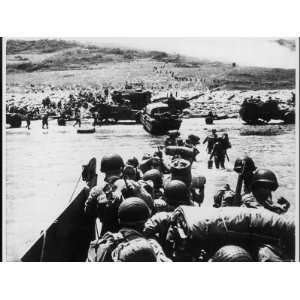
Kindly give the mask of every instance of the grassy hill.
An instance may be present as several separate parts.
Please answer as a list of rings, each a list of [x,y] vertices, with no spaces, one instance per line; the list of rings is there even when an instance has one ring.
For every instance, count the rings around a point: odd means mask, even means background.
[[[102,47],[75,42],[53,39],[42,39],[40,40],[7,40],[6,55],[7,85],[18,84],[24,85],[29,84],[38,85],[48,83],[60,86],[64,86],[72,84],[84,85],[101,85],[105,82],[114,85],[121,85],[126,80],[142,80],[149,89],[152,85],[162,86],[167,89],[171,86],[190,87],[195,86],[194,81],[213,89],[295,89],[295,69],[287,69],[248,67],[241,67],[223,63],[191,58],[176,54],[171,54],[159,51],[144,51],[133,49]],[[160,71],[154,69],[163,67]]]

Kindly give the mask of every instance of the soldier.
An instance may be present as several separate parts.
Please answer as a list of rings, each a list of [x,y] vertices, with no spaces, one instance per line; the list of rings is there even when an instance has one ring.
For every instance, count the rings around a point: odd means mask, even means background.
[[[118,210],[118,218],[120,229],[116,235],[108,231],[101,239],[93,241],[90,246],[87,260],[100,262],[107,261],[171,261],[166,256],[158,242],[152,239],[146,239],[142,234],[145,222],[147,221],[150,216],[150,212],[148,207],[142,199],[135,197],[131,197],[122,202]]]
[[[238,189],[238,193],[240,194],[242,189],[242,184],[243,186],[243,193],[246,194],[251,193],[252,187],[251,189],[251,185],[253,173],[257,168],[254,162],[251,158],[246,155],[244,156],[236,159],[234,166],[234,171],[238,173],[239,175],[239,180],[237,188]]]
[[[95,127],[98,123],[98,113],[96,110],[93,114],[93,126]]]
[[[153,198],[155,199],[160,198],[163,194],[163,186],[162,173],[158,170],[156,169],[152,169],[143,174],[143,180],[145,181],[149,181],[150,179],[153,183]]]
[[[264,208],[276,213],[281,214],[286,212],[289,208],[290,204],[285,198],[281,197],[275,202],[272,199],[272,191],[277,190],[278,186],[276,175],[271,171],[267,169],[257,169],[254,173],[252,179],[252,193],[248,194],[242,197],[242,206],[253,208]]]
[[[227,133],[223,133],[220,140],[223,146],[223,147],[225,150],[226,151],[231,148],[231,144],[229,140],[228,134]]]
[[[204,139],[203,143],[204,145],[207,141],[207,150],[208,154],[211,154],[212,150],[214,145],[217,140],[218,137],[216,133],[216,129],[212,129],[212,131],[211,135],[209,135]]]
[[[136,167],[135,169],[132,165],[125,165],[124,169],[123,170],[123,178],[133,180],[133,181],[137,181],[141,179],[140,176],[139,172],[138,174]]]
[[[241,247],[236,245],[227,245],[222,247],[218,250],[216,252],[209,260],[209,262],[252,262],[254,261],[251,255],[248,251]]]
[[[180,133],[178,131],[174,130],[168,132],[168,137],[165,141],[165,145],[166,147],[169,146],[173,146],[177,145],[177,139],[180,135]]]
[[[75,123],[73,125],[74,128],[78,123],[79,127],[81,127],[81,122],[80,111],[81,110],[77,109],[75,111]]]
[[[191,199],[189,190],[183,182],[179,180],[173,180],[166,184],[164,197],[165,205],[164,211],[161,211],[155,214],[146,222],[144,230],[144,235],[149,238],[152,237],[156,237],[163,248],[168,257],[170,256],[172,251],[169,244],[166,239],[167,233],[172,220],[172,212],[180,205],[184,205],[193,206],[195,205]]]
[[[232,190],[231,189],[229,184],[225,184],[214,196],[214,202],[213,207],[220,208],[218,207],[235,206],[241,206],[240,197],[236,197],[236,193]]]
[[[215,166],[218,170],[220,165],[222,169],[225,169],[225,163],[226,149],[225,149],[221,138],[218,138],[213,147],[212,152],[211,150],[210,161],[213,157],[214,158]]]
[[[101,163],[101,170],[105,175],[104,180],[100,182],[100,184],[92,189],[89,194],[88,198],[85,204],[85,213],[89,216],[93,218],[99,218],[103,225],[102,228],[102,232],[110,231],[115,232],[119,229],[119,225],[117,221],[117,211],[119,206],[123,199],[122,192],[117,187],[114,183],[119,179],[121,179],[123,170],[124,164],[123,160],[120,155],[116,154],[112,154],[103,156]]]
[[[43,130],[45,125],[48,130],[48,112],[47,112],[43,115],[42,120],[42,128]]]
[[[281,197],[275,202],[272,199],[272,191],[274,191],[278,188],[278,184],[276,176],[272,171],[265,169],[258,169],[253,173],[252,180],[252,185],[251,187],[252,191],[250,194],[246,194],[242,199],[242,206],[252,208],[263,208],[271,211],[278,214],[282,214],[288,211],[290,204],[285,198]],[[283,261],[284,256],[281,250],[276,246],[268,244],[259,244],[257,247],[257,260],[265,262],[278,262]]]
[[[126,163],[126,165],[130,165],[131,166],[135,169],[136,175],[136,180],[138,180],[142,179],[143,175],[143,174],[139,167],[139,162],[137,158],[133,156],[133,157],[128,159]]]
[[[26,129],[27,127],[29,131],[30,130],[31,118],[32,118],[31,113],[28,113],[26,117]]]
[[[142,161],[140,165],[140,168],[143,173],[147,172],[148,170],[155,169],[159,170],[162,174],[164,174],[169,173],[169,169],[167,165],[164,163],[163,156],[161,151],[156,151],[153,156],[149,154],[145,154],[142,159]]]

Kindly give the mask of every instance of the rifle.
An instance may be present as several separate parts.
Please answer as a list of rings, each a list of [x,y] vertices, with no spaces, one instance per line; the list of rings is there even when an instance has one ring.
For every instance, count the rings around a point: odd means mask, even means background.
[[[245,163],[244,161],[241,172],[239,173],[235,192],[235,200],[237,203],[240,202],[241,198],[241,193],[243,181],[243,176],[245,168]]]
[[[225,154],[227,158],[228,162],[230,161],[226,150],[225,153]]]

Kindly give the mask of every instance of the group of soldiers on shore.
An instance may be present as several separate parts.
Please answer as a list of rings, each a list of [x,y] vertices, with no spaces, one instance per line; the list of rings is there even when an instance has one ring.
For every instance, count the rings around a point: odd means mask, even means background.
[[[74,126],[79,125],[77,126],[81,127],[81,113],[80,111],[82,107],[85,109],[90,109],[94,107],[98,104],[107,102],[109,96],[109,92],[108,88],[104,88],[103,93],[99,92],[101,91],[93,92],[90,90],[80,90],[77,95],[71,94],[69,95],[68,100],[63,103],[62,100],[55,102],[51,101],[50,97],[47,97],[42,100],[42,105],[38,107],[34,107],[30,108],[26,106],[21,108],[14,106],[6,108],[7,112],[12,112],[19,113],[25,117],[26,124],[26,128],[30,131],[31,121],[37,119],[42,119],[42,129],[48,129],[48,120],[50,116],[57,116],[65,121],[71,119],[75,120]],[[96,119],[95,111],[91,114]]]
[[[85,213],[92,218],[98,218],[101,223],[101,231],[97,239],[91,242],[88,254],[87,261],[111,261],[115,262],[132,261],[159,261],[163,262],[176,261],[274,261],[293,260],[294,258],[286,254],[286,250],[277,236],[282,229],[292,231],[294,226],[285,224],[285,219],[281,216],[288,211],[290,205],[288,201],[282,197],[276,201],[272,197],[272,192],[278,188],[277,176],[270,170],[257,168],[253,160],[247,155],[236,160],[234,169],[238,174],[238,183],[235,192],[227,184],[214,195],[213,214],[206,214],[207,210],[203,207],[206,176],[193,176],[191,168],[196,156],[185,157],[184,152],[180,151],[173,154],[168,165],[163,151],[159,149],[153,154],[145,154],[140,161],[134,156],[125,162],[119,154],[112,154],[103,156],[101,162],[101,168],[104,178],[97,186],[91,187],[85,205]],[[226,228],[226,235],[230,235],[232,230],[227,230],[226,220],[230,217],[222,213],[223,207],[241,208],[244,215],[246,210],[254,213],[258,226],[268,226],[271,222],[274,226],[274,230],[269,229],[271,237],[266,233],[262,232],[257,235],[252,235],[253,229],[243,223],[242,229],[244,237],[240,241],[240,236],[227,240],[220,237],[220,226]],[[193,222],[199,218],[205,218],[203,227],[196,228],[192,226],[188,229],[188,217],[184,218],[182,213],[185,209],[191,212]],[[195,148],[200,139],[192,135],[183,143],[183,147]],[[203,238],[203,244],[199,245],[192,241],[188,242],[187,233],[196,230],[196,236]],[[173,144],[175,134],[171,134],[165,144],[166,148]],[[217,142],[213,145],[209,144],[208,151],[211,155],[216,149]],[[249,221],[245,214],[245,219],[239,216],[235,219],[237,223]],[[214,220],[216,214],[221,214],[220,219]]]

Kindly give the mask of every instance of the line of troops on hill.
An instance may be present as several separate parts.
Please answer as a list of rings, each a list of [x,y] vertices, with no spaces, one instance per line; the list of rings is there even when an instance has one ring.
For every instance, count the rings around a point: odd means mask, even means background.
[[[178,134],[171,133],[165,143],[166,147],[178,147],[179,152],[170,151],[172,158],[168,166],[160,147],[153,155],[145,154],[140,162],[136,157],[129,158],[125,164],[120,154],[104,155],[101,161],[101,171],[105,178],[95,187],[90,186],[89,195],[85,205],[85,212],[90,218],[99,218],[102,226],[97,239],[91,242],[86,261],[111,261],[115,262],[132,261],[284,261],[294,260],[294,223],[283,216],[288,211],[290,203],[282,197],[277,200],[272,199],[272,192],[278,188],[277,176],[270,170],[257,168],[253,160],[247,156],[239,158],[235,161],[234,169],[238,174],[238,182],[235,192],[227,184],[215,194],[213,207],[203,206],[206,180],[205,176],[194,176],[190,170],[197,154],[196,146],[200,141],[199,137],[192,135],[183,143]],[[222,137],[225,142],[217,138],[215,130],[211,136],[205,139],[204,143],[208,143],[208,153],[213,156],[220,144],[226,149],[230,144],[227,136]],[[215,160],[216,165],[220,164],[224,168],[223,157]],[[182,148],[190,148],[186,155]],[[213,137],[216,139],[213,144],[209,139]]]

